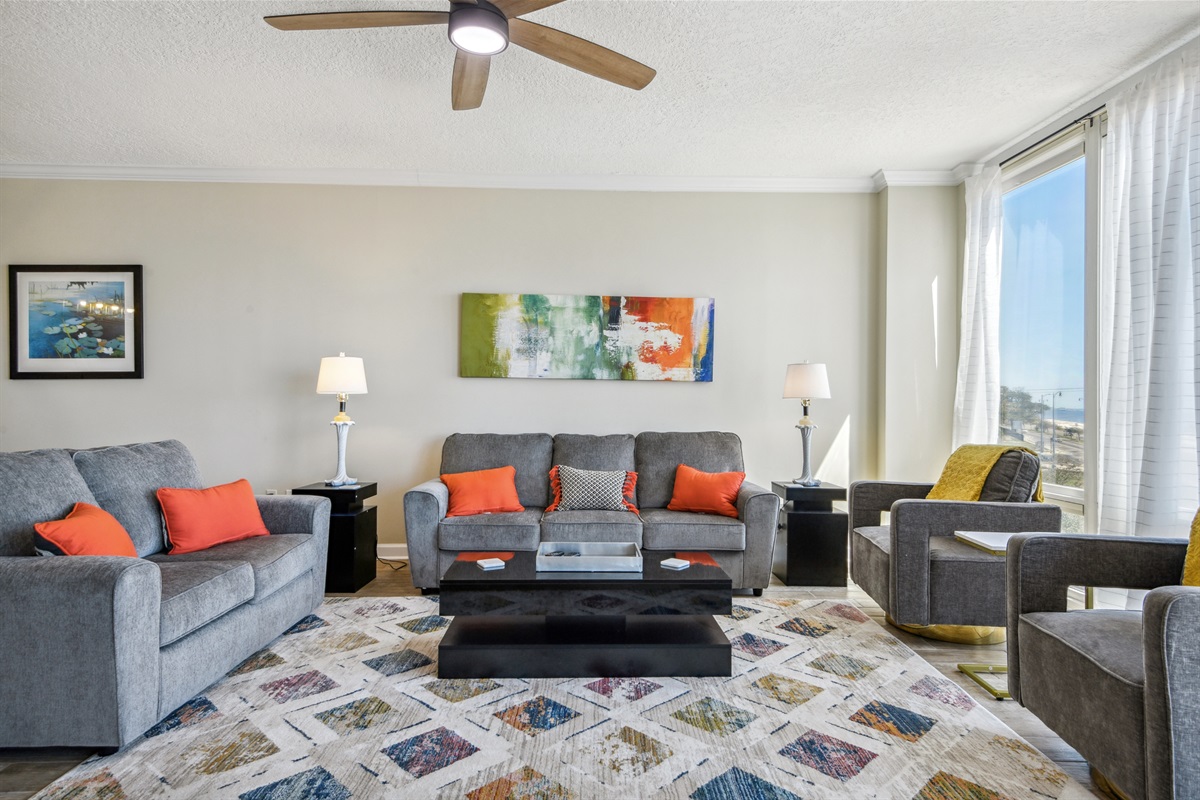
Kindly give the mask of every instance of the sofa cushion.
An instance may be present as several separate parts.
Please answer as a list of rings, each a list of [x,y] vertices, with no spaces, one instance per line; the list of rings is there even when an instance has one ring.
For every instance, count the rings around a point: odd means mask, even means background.
[[[5,498],[0,504],[0,556],[33,556],[35,552],[33,541],[35,523],[64,518],[78,502],[99,505],[66,450],[37,450],[20,452],[0,452],[0,486],[4,486]]]
[[[565,465],[555,465],[550,472],[552,495],[552,502],[547,510],[582,510],[637,511],[630,498],[636,487],[636,473],[624,470],[606,471],[579,469]]]
[[[136,557],[136,552],[128,533],[112,515],[97,506],[80,501],[64,519],[36,523],[35,528],[35,549],[39,555],[51,556],[62,555],[80,555]]]
[[[447,438],[443,446],[440,473],[459,473],[513,465],[516,471],[515,480],[519,501],[525,507],[545,508],[549,501],[549,474],[553,444],[553,438],[547,434],[453,434]]]
[[[665,508],[671,500],[677,468],[681,463],[705,472],[729,472],[744,471],[741,440],[736,434],[721,432],[643,432],[635,438],[635,461],[639,479],[637,490],[638,508]]]
[[[746,540],[744,524],[738,519],[707,514],[674,511],[659,508],[641,510],[644,548],[652,550],[724,550],[745,551]]]
[[[674,511],[683,511],[717,515],[736,518],[740,515],[736,504],[740,489],[745,480],[745,473],[740,471],[732,472],[710,473],[694,469],[685,464],[681,464],[677,467],[672,496],[667,508]]]
[[[460,517],[446,518],[438,525],[438,547],[443,550],[498,550],[535,551],[540,541],[540,522],[543,512],[542,508],[527,508],[522,512],[488,514]]]
[[[162,581],[160,613],[160,646],[168,645],[251,599],[254,594],[255,581],[252,567],[247,562],[221,561],[174,561],[158,562]]]
[[[206,550],[178,555],[158,554],[149,558],[157,563],[236,562],[247,562],[253,570],[254,585],[253,602],[259,602],[304,573],[312,569],[318,558],[324,559],[325,555],[314,553],[314,536],[307,534],[273,534],[218,545]]]
[[[129,533],[140,557],[163,551],[165,544],[161,511],[156,495],[157,490],[163,487],[186,488],[203,488],[199,471],[189,451],[180,441],[168,441],[82,450],[73,454],[74,462],[95,497],[97,504],[116,517]]]
[[[459,473],[442,473],[439,478],[447,487],[449,495],[446,517],[452,517],[496,513],[518,512],[526,510],[519,502],[515,483],[515,467],[508,465],[503,467]]]
[[[638,515],[628,511],[588,510],[568,510],[564,511],[547,511],[541,519],[541,540],[564,542],[632,542],[641,546],[643,539],[643,524]]]
[[[270,534],[264,523],[250,484],[246,479],[203,489],[160,488],[156,494],[161,506],[170,553],[176,555],[204,550],[220,544],[258,536],[265,536]]]
[[[1143,695],[1145,679],[1142,644],[1142,614],[1137,611],[1084,610],[1063,612],[1041,612],[1022,614],[1018,624],[1021,702],[1118,786],[1136,791],[1142,784],[1145,768]]]
[[[571,434],[557,434],[554,438],[552,460],[552,465],[565,465],[579,469],[608,471],[621,470],[629,472],[636,472],[635,447],[635,438],[632,434],[593,435]],[[637,506],[636,487],[630,502]]]

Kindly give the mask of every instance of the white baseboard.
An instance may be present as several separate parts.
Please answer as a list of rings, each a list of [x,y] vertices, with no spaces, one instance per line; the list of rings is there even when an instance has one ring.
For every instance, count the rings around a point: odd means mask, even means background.
[[[377,544],[377,557],[388,560],[408,560],[407,544]]]

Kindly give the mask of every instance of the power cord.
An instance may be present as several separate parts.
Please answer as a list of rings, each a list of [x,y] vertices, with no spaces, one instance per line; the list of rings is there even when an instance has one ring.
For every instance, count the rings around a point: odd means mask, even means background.
[[[381,557],[377,557],[377,561],[390,567],[394,571],[398,571],[402,570],[408,566],[408,561],[385,559]],[[399,563],[399,567],[395,565]]]

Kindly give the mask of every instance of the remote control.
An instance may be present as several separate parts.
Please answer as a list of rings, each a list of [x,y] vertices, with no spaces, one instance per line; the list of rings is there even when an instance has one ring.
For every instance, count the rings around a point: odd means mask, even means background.
[[[497,558],[485,558],[476,562],[480,569],[487,571],[503,569],[506,563],[502,560]]]
[[[660,562],[661,566],[668,569],[677,570],[687,569],[690,565],[690,562],[686,560],[677,558],[669,558]]]

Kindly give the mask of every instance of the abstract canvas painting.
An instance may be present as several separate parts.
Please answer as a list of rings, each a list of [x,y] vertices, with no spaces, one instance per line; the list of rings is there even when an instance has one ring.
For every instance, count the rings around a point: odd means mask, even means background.
[[[617,296],[463,293],[461,306],[460,375],[464,377],[488,377],[711,382],[713,374],[714,298],[677,298]]]

